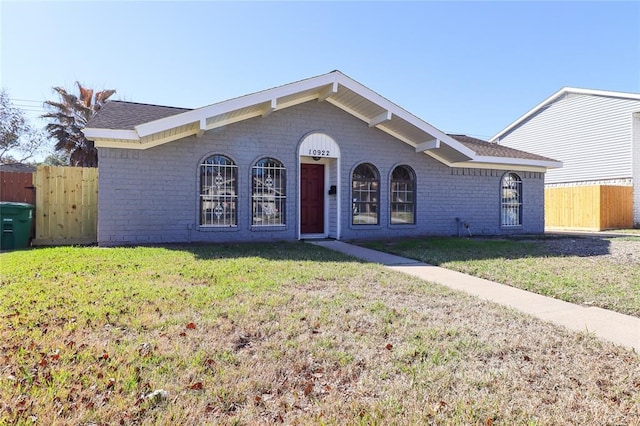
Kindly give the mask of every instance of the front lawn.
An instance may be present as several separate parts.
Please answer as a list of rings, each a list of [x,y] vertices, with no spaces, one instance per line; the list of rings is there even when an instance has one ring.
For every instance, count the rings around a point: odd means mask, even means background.
[[[436,237],[368,242],[362,242],[364,246],[414,259],[570,302],[585,305],[596,306],[635,316],[640,316],[640,237],[591,238],[578,236],[566,237],[541,237],[523,237],[507,239],[491,238],[458,238]]]
[[[0,424],[255,424],[259,423],[342,424],[633,424],[640,416],[640,359],[637,354],[582,333],[574,333],[505,308],[311,245],[275,243],[267,245],[220,245],[119,248],[44,248],[0,254]]]

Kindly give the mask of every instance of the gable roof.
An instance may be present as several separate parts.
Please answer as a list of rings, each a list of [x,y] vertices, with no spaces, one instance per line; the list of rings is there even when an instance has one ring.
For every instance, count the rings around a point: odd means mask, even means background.
[[[83,131],[87,138],[94,141],[97,148],[110,148],[146,149],[193,135],[200,137],[206,131],[256,117],[265,117],[273,112],[309,101],[328,102],[359,119],[413,147],[419,153],[423,152],[451,167],[508,168],[515,165],[540,170],[562,166],[557,162],[538,159],[479,155],[476,151],[463,143],[422,120],[363,85],[338,71],[333,71],[329,73],[191,110],[187,109],[117,101],[110,102],[98,112]]]
[[[137,125],[161,119],[189,111],[192,109],[163,106],[114,100],[108,102],[101,108],[100,113],[95,115],[88,122],[87,127],[93,128],[134,130]]]
[[[636,100],[640,100],[640,93],[622,92],[598,90],[570,87],[564,87],[553,94],[499,132],[488,141],[500,143],[499,142],[501,138],[532,117],[555,102],[570,94],[586,95],[624,99]]]

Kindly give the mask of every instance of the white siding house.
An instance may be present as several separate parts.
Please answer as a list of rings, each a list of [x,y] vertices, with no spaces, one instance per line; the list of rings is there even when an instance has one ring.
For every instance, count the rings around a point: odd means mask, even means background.
[[[563,163],[563,167],[551,170],[545,176],[546,187],[588,185],[633,186],[633,224],[640,224],[640,94],[571,88],[566,87],[555,93],[491,138],[490,142],[555,158]]]

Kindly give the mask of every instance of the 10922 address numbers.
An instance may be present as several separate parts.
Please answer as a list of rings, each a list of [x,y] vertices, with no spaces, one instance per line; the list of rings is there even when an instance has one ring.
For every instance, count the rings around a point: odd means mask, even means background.
[[[330,156],[330,150],[318,149],[309,149],[308,154],[309,156],[320,157],[326,157]]]

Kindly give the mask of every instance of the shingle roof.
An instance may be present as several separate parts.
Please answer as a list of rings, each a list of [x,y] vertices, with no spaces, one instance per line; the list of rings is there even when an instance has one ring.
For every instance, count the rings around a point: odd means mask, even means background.
[[[136,125],[149,122],[192,110],[191,109],[138,103],[122,101],[110,101],[103,106],[99,112],[88,122],[87,127],[93,128],[133,130]]]
[[[189,125],[188,131],[195,135],[202,130],[203,118],[207,124],[205,131],[222,125],[260,115],[278,108],[278,98],[290,99],[282,108],[294,105],[291,100],[305,102],[312,98],[323,99],[349,112],[354,108],[353,94],[356,93],[361,109],[359,113],[364,121],[384,131],[389,124],[403,141],[412,140],[418,142],[435,139],[439,141],[437,146],[425,148],[441,161],[461,166],[465,164],[473,166],[480,163],[526,165],[548,169],[561,166],[560,162],[544,157],[464,135],[448,135],[416,117],[352,79],[338,72],[324,75],[196,109],[181,108],[121,101],[110,101],[90,120],[84,131],[89,138],[95,141],[97,147],[133,146],[137,149],[145,149],[171,141],[173,136],[151,139],[151,135],[167,129]],[[417,143],[416,150],[423,144]],[[209,118],[217,118],[209,123]]]
[[[460,142],[468,148],[473,150],[477,155],[482,156],[493,157],[512,158],[532,160],[551,161],[558,161],[553,159],[535,154],[523,151],[475,138],[465,135],[450,134],[448,135]]]

